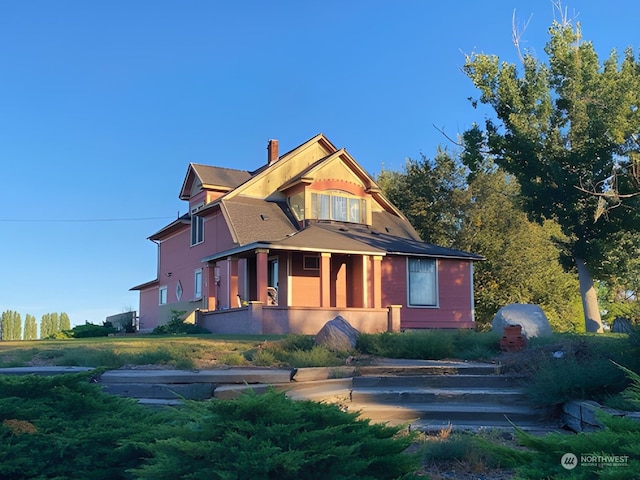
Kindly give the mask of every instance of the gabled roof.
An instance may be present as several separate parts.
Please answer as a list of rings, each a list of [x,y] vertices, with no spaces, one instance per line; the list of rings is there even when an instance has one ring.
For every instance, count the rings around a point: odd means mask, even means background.
[[[171,234],[181,230],[186,226],[189,226],[191,221],[188,213],[181,216],[155,233],[148,237],[149,240],[159,240]]]
[[[252,177],[252,173],[247,171],[206,165],[190,163],[179,197],[181,200],[188,200],[190,196],[193,182],[197,179],[204,188],[225,192],[231,191]]]
[[[287,168],[287,161],[296,157],[312,147],[320,147],[329,155],[338,151],[338,149],[321,133],[320,133],[297,147],[282,155],[275,161],[270,164],[266,164],[252,173],[250,178],[245,182],[227,194],[227,198],[243,195],[249,189],[265,179],[268,175],[272,175],[274,170],[281,170]],[[290,172],[294,175],[300,171],[299,170]],[[281,185],[276,185],[274,189],[275,191]],[[315,163],[316,159],[309,163]]]
[[[281,239],[296,232],[298,228],[296,220],[289,216],[287,205],[282,202],[273,202],[243,197],[236,197],[231,199],[224,199],[220,201],[221,208],[232,230],[233,241],[240,245],[245,245],[259,241],[271,241]]]

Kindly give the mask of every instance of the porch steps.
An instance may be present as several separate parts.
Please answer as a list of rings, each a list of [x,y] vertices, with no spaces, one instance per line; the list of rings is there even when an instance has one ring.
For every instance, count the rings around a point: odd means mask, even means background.
[[[458,430],[497,429],[513,429],[515,425],[525,430],[543,432],[557,429],[558,425],[547,421],[528,401],[523,391],[522,376],[500,373],[500,367],[493,364],[469,362],[443,362],[382,359],[371,365],[330,368],[281,369],[240,367],[195,371],[124,369],[104,372],[97,380],[105,392],[125,397],[136,398],[140,404],[156,407],[179,406],[183,400],[230,399],[250,389],[260,394],[272,386],[295,400],[310,400],[337,404],[346,411],[356,412],[374,422],[384,422],[394,425],[406,425],[412,429],[428,432],[451,428]],[[34,373],[35,367],[19,373]],[[41,374],[54,374],[52,370],[43,370]],[[63,370],[55,373],[70,373]]]

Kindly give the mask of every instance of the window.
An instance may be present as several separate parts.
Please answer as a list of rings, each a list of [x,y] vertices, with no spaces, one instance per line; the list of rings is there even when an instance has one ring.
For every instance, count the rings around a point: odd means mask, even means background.
[[[167,304],[167,287],[165,286],[159,288],[159,305],[163,305]]]
[[[194,299],[198,299],[202,297],[202,269],[197,269],[194,273]]]
[[[334,220],[355,223],[366,223],[366,200],[345,193],[339,192],[332,192],[328,193],[311,193],[311,218],[323,220]]]
[[[318,256],[314,255],[304,255],[303,258],[303,269],[306,270],[319,270],[320,268],[320,259]]]
[[[183,289],[180,281],[179,280],[176,286],[176,297],[177,301],[180,301],[182,296]]]
[[[299,192],[289,197],[288,201],[292,211],[299,222],[305,219],[304,210],[304,192]]]
[[[204,238],[204,218],[195,214],[202,208],[203,204],[200,205],[196,206],[191,209],[191,246],[193,246],[203,242]]]
[[[432,259],[418,258],[408,258],[408,306],[416,306],[420,307],[427,306],[438,306],[437,274],[437,265],[436,260]]]

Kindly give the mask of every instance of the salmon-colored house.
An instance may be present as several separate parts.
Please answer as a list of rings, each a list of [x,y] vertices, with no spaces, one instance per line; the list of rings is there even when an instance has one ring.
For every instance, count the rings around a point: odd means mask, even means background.
[[[337,149],[322,133],[283,155],[278,156],[278,141],[269,140],[266,163],[253,172],[190,163],[179,196],[189,204],[189,212],[149,237],[158,247],[157,279],[131,288],[140,292],[139,324],[141,330],[149,330],[168,321],[174,311],[183,311],[199,325],[215,333],[244,333],[267,334],[290,333],[316,334],[326,322],[340,315],[362,332],[398,331],[406,329],[474,328],[473,262],[484,257],[423,242],[402,213],[387,200],[374,180],[344,149]]]

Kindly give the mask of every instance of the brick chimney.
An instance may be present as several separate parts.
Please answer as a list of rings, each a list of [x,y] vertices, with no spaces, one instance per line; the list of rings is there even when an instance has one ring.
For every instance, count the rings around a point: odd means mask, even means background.
[[[278,140],[270,139],[272,140],[269,140],[267,149],[268,151],[268,165],[270,165],[277,161],[279,157],[278,154]]]

